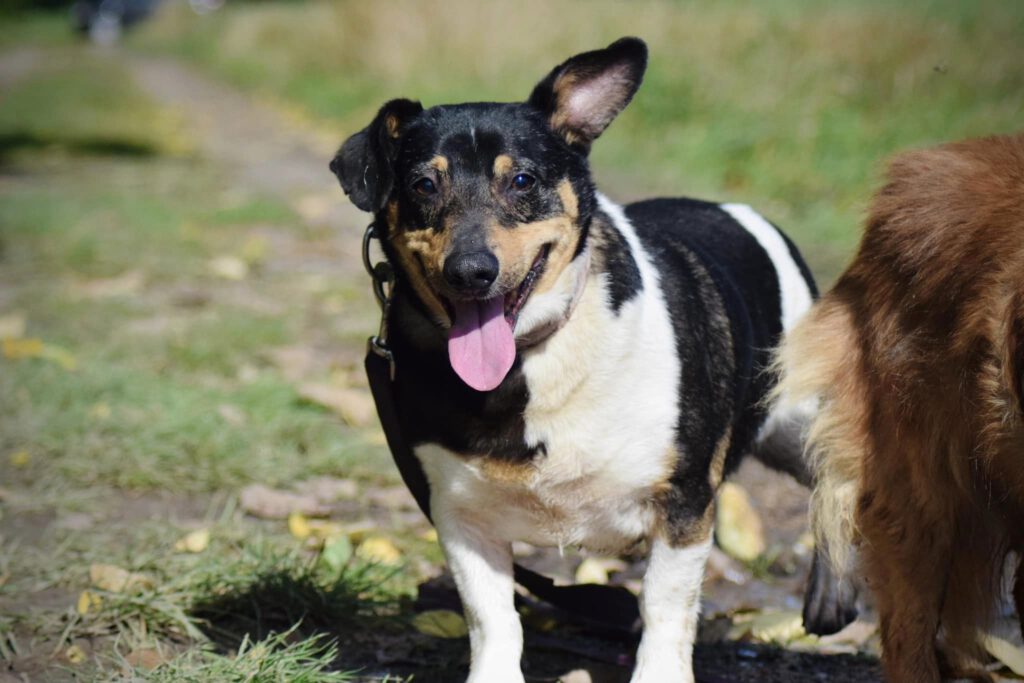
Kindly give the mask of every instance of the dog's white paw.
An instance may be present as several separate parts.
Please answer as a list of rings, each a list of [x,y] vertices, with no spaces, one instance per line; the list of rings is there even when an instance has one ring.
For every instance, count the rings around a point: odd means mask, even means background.
[[[694,683],[694,678],[691,666],[687,663],[675,658],[663,657],[659,662],[639,662],[629,683]]]

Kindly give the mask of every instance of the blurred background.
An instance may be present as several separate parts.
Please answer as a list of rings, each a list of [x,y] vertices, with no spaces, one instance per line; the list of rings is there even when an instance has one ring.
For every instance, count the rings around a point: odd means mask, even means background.
[[[861,217],[886,157],[899,149],[1024,128],[1024,3],[1009,0],[701,2],[352,2],[317,0],[5,0],[0,12],[0,680],[323,681],[368,680],[457,680],[468,650],[435,538],[393,471],[362,375],[362,352],[378,315],[359,261],[359,239],[368,219],[346,200],[326,165],[343,138],[366,125],[384,100],[404,95],[429,104],[522,98],[556,63],[627,34],[643,37],[652,51],[649,72],[635,100],[594,147],[591,161],[601,190],[619,201],[669,194],[750,203],[790,233],[825,286],[835,278],[856,245]],[[698,673],[702,681],[878,680],[870,655],[877,647],[870,615],[836,639],[818,640],[800,632],[798,611],[810,544],[805,532],[806,493],[785,479],[748,463],[721,504],[717,549],[709,567]],[[629,638],[582,629],[529,603],[527,670],[532,680],[623,680],[632,650]],[[521,547],[521,561],[564,578],[637,586],[638,568],[612,559],[535,552]]]

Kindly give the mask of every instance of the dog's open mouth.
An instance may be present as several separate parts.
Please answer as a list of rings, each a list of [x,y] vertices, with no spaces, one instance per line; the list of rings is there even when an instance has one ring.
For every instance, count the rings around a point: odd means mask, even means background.
[[[505,297],[505,305],[504,314],[507,322],[514,330],[519,314],[533,290],[541,275],[545,266],[550,248],[550,243],[540,249],[531,267],[518,288],[508,293]]]
[[[451,367],[467,385],[479,391],[490,391],[497,387],[509,372],[515,360],[514,330],[520,314],[542,274],[551,245],[546,245],[540,249],[531,267],[518,287],[509,292],[486,299],[451,301],[452,325],[449,333],[448,350]]]

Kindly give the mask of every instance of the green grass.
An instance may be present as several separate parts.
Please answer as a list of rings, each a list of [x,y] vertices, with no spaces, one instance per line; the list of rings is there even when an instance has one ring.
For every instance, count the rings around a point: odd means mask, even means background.
[[[44,67],[34,73],[32,78],[13,84],[0,103],[0,162],[19,152],[31,152],[44,148],[75,154],[112,155],[144,158],[162,154],[182,154],[188,151],[188,141],[182,137],[180,121],[174,113],[158,107],[133,86],[128,72],[114,59],[55,49],[46,54]]]
[[[363,667],[368,644],[355,649],[353,633],[389,633],[404,627],[400,618],[418,572],[377,568],[353,558],[339,572],[320,560],[320,548],[289,535],[284,521],[256,521],[237,510],[238,489],[249,482],[285,486],[319,475],[354,478],[366,484],[395,482],[389,459],[372,430],[347,428],[333,413],[301,399],[269,354],[277,347],[307,343],[313,334],[327,346],[350,344],[350,333],[320,323],[349,283],[329,272],[312,287],[290,270],[264,267],[280,252],[324,239],[322,229],[308,227],[284,200],[237,187],[227,172],[199,156],[179,113],[158,105],[141,92],[115,54],[75,45],[50,45],[45,21],[29,19],[22,43],[40,54],[0,97],[0,318],[25,320],[24,345],[40,339],[45,353],[0,352],[0,665],[38,680],[271,681],[352,681],[344,662]],[[91,565],[113,564],[146,577],[145,584],[122,592],[98,589],[89,578]],[[211,529],[211,547],[198,554],[175,551],[175,542],[196,525]],[[210,265],[217,257],[241,258],[250,268],[243,280],[224,279]],[[82,615],[75,606],[83,589],[98,595],[101,601]],[[135,659],[140,650],[158,652],[156,669]],[[4,27],[0,47],[16,41]],[[395,539],[399,547],[426,542]]]
[[[1024,4],[994,0],[971,2],[924,0],[895,4],[878,0],[818,2],[800,0],[766,3],[728,2],[559,3],[523,2],[508,7],[461,0],[438,7],[422,4],[325,1],[239,4],[201,22],[183,12],[170,12],[147,28],[138,43],[186,56],[241,85],[295,104],[349,134],[365,125],[382,102],[397,95],[418,98],[428,105],[463,100],[522,99],[547,70],[575,51],[601,46],[626,33],[647,39],[652,56],[645,84],[629,109],[594,148],[593,164],[607,191],[624,198],[673,193],[752,202],[789,230],[826,280],[834,276],[855,244],[860,216],[883,159],[901,148],[1018,129],[1024,122]]]

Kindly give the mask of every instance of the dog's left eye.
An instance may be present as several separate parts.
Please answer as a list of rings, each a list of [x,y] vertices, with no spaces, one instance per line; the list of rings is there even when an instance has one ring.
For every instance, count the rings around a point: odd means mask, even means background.
[[[512,180],[512,188],[518,191],[525,191],[531,188],[535,183],[535,178],[529,174],[523,173],[518,173]]]
[[[417,193],[423,196],[429,196],[434,194],[438,191],[436,185],[432,179],[425,177],[415,181],[412,187]]]

